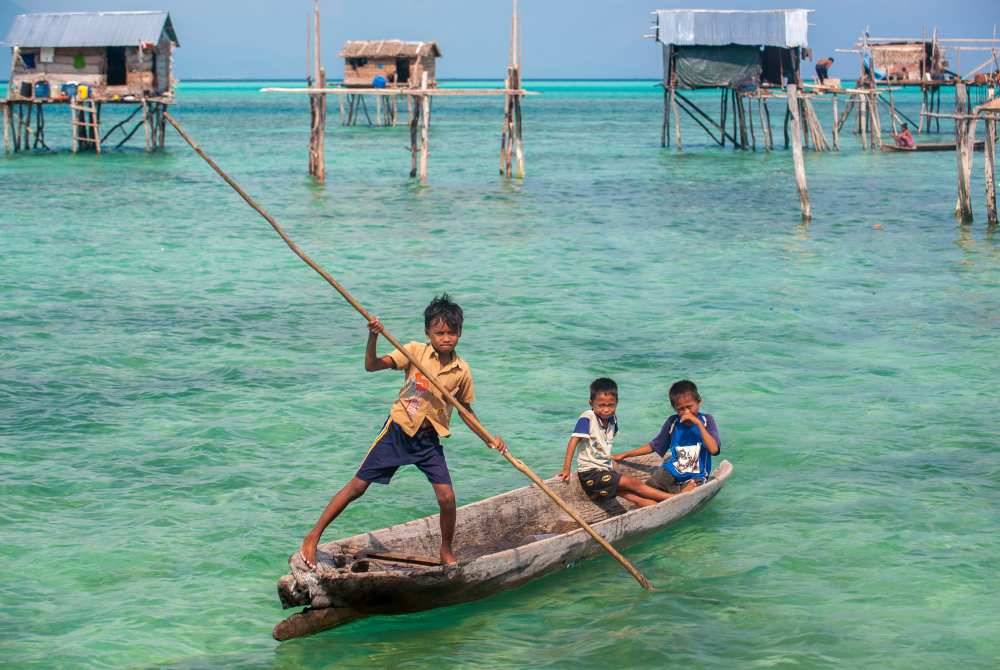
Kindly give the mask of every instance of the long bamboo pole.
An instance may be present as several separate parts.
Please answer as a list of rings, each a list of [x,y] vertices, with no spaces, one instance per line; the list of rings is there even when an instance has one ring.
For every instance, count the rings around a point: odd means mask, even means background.
[[[265,219],[291,250],[295,254],[329,283],[368,322],[374,318],[337,280],[308,256],[301,249],[285,232],[281,225],[248,194],[203,151],[169,113],[165,113],[165,118],[191,147],[200,156],[239,194],[242,199]],[[553,491],[525,464],[508,450],[502,454],[515,468],[524,474],[629,572],[645,590],[653,590],[652,585],[638,569],[601,536],[570,506]],[[397,339],[384,329],[381,334],[398,350],[404,354],[415,368],[420,371],[479,437],[488,444],[492,444],[495,439],[479,421],[474,414],[465,408],[441,383],[438,378],[409,353]]]

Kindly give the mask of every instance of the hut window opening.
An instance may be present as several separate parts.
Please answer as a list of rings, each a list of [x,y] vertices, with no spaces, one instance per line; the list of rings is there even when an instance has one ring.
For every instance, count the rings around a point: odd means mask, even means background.
[[[126,71],[125,47],[107,47],[107,84],[110,86],[121,86],[127,84]]]
[[[23,64],[25,69],[35,69],[36,65],[36,54],[33,52],[20,52],[20,58]]]
[[[364,57],[351,57],[346,59],[348,64],[355,69],[362,67],[368,63],[368,59]]]
[[[399,83],[406,83],[409,81],[410,71],[410,63],[409,59],[403,58],[398,58],[396,61],[396,81]]]

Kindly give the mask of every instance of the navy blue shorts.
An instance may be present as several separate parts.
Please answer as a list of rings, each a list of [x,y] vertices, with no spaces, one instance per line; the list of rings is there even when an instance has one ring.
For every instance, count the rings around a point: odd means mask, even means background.
[[[356,474],[359,479],[371,483],[388,484],[400,466],[412,464],[417,466],[432,484],[451,484],[451,478],[437,432],[432,428],[423,427],[412,437],[407,435],[400,426],[388,419],[379,435]]]

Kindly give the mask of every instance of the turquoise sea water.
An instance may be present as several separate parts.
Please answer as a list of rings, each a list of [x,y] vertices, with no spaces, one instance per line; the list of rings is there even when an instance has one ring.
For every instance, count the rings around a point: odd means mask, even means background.
[[[168,128],[167,152],[148,156],[139,148],[98,156],[69,154],[69,125],[53,113],[46,124],[54,154],[0,157],[0,662],[5,667],[125,668],[508,667],[987,668],[1000,664],[997,394],[1000,255],[996,233],[985,225],[981,153],[974,158],[975,224],[956,223],[954,153],[865,154],[845,127],[843,152],[806,155],[815,220],[801,224],[789,151],[739,153],[710,146],[700,129],[685,121],[685,153],[658,147],[662,93],[649,82],[532,82],[542,94],[525,101],[526,180],[497,178],[501,101],[495,98],[435,100],[428,186],[408,180],[407,129],[341,128],[333,106],[327,140],[328,182],[315,186],[306,175],[308,112],[303,97],[257,93],[266,82],[184,83],[174,114],[203,147],[281,221],[293,238],[404,341],[422,337],[422,306],[445,289],[465,307],[467,322],[460,350],[476,371],[478,415],[542,476],[555,474],[592,377],[610,375],[621,385],[619,448],[645,443],[668,414],[665,391],[676,378],[694,378],[722,431],[723,453],[736,467],[728,486],[706,509],[625,552],[661,591],[645,594],[613,560],[600,558],[484,601],[406,616],[373,618],[313,637],[277,644],[269,631],[283,617],[274,582],[330,495],[352,475],[394,398],[399,375],[363,373],[364,322]],[[330,540],[436,512],[432,490],[415,469],[370,492],[325,533]],[[460,425],[446,447],[461,504],[525,485],[527,480]],[[904,93],[900,105],[913,115],[920,100]],[[829,106],[817,106],[828,130]]]

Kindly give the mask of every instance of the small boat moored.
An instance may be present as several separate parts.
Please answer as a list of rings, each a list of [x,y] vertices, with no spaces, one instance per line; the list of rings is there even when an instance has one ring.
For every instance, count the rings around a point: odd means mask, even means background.
[[[892,144],[883,144],[881,148],[882,152],[898,152],[902,153],[927,152],[954,151],[957,145],[953,142],[941,142],[937,143],[920,143],[911,148],[902,147]],[[982,151],[984,147],[984,141],[981,140],[974,143],[974,150],[978,151]]]

